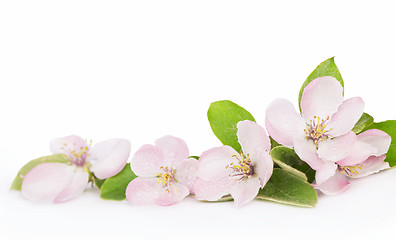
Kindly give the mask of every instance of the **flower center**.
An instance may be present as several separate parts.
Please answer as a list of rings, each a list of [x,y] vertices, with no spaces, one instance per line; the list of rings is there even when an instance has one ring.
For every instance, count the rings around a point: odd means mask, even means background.
[[[81,167],[88,167],[89,163],[86,161],[89,156],[91,156],[90,152],[89,154],[90,147],[92,144],[92,140],[89,141],[91,142],[83,145],[85,146],[81,146],[77,151],[75,147],[76,143],[71,144],[74,146],[69,146],[66,142],[62,148],[65,152],[64,156],[69,160],[71,164]]]
[[[162,184],[162,187],[168,192],[170,192],[169,188],[172,184],[177,182],[174,175],[175,175],[176,171],[175,169],[161,166],[160,169],[162,172],[156,175],[157,179],[158,177],[158,183]]]
[[[227,164],[226,169],[230,169],[230,171],[229,176],[234,178],[235,182],[240,181],[247,179],[253,175],[254,173],[254,167],[251,162],[249,155],[248,153],[245,158],[241,151],[240,155],[235,153],[230,157],[234,157],[237,159],[237,163],[231,162],[228,166]]]
[[[318,143],[329,138],[333,138],[328,132],[334,129],[326,129],[328,120],[329,120],[329,116],[326,117],[328,118],[322,119],[320,117],[314,116],[314,120],[310,120],[310,124],[307,124],[307,128],[303,130],[307,136],[306,137],[306,138],[313,141],[316,146],[318,146]]]
[[[359,175],[359,170],[362,170],[364,167],[363,163],[358,165],[352,166],[339,166],[340,173],[347,176],[351,178],[354,178]]]

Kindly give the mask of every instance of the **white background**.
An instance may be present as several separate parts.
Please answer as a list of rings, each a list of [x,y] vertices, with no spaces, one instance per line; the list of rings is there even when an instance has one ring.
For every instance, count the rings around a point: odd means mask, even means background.
[[[396,170],[390,170],[353,182],[350,190],[342,195],[330,197],[320,195],[317,208],[309,209],[256,201],[240,209],[234,209],[231,202],[214,204],[200,203],[191,198],[171,207],[144,207],[132,206],[127,202],[110,202],[99,199],[97,190],[91,189],[75,200],[59,205],[45,205],[35,204],[23,199],[19,192],[9,192],[9,187],[18,170],[31,159],[49,154],[48,143],[52,138],[75,134],[96,142],[115,137],[131,139],[133,153],[141,146],[167,134],[182,137],[189,146],[191,155],[198,155],[203,151],[220,144],[212,133],[206,117],[206,112],[211,102],[226,99],[232,100],[249,110],[260,124],[264,124],[266,106],[275,98],[285,97],[297,104],[298,92],[303,81],[319,63],[333,56],[345,80],[345,97],[361,96],[366,102],[365,110],[379,121],[396,118],[394,105],[396,53],[396,6],[389,1],[259,1],[87,1],[0,1],[0,137],[0,239],[69,239],[78,237],[83,239],[144,239],[148,238],[175,239],[201,239],[205,237],[254,237],[258,239],[276,239],[281,236],[296,238],[353,238],[382,237],[393,232],[396,220]]]

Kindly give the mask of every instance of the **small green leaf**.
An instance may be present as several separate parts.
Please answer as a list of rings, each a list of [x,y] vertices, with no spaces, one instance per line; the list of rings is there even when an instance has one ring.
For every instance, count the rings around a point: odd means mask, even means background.
[[[364,130],[373,129],[378,129],[383,131],[390,135],[392,140],[391,139],[391,144],[389,149],[386,155],[386,157],[385,161],[389,163],[390,167],[395,167],[396,165],[396,120],[390,120],[386,121],[377,123],[374,123]]]
[[[189,156],[189,158],[195,158],[193,159],[199,160],[199,156]]]
[[[301,110],[300,104],[303,92],[306,86],[313,80],[319,77],[327,76],[331,76],[335,78],[341,83],[342,87],[344,87],[344,83],[341,75],[334,61],[334,57],[332,57],[323,62],[318,66],[316,68],[308,77],[304,82],[300,90],[299,95],[298,101],[300,110]]]
[[[128,185],[131,181],[137,177],[132,171],[130,165],[130,163],[127,163],[123,170],[116,175],[105,180],[100,189],[101,193],[100,197],[103,199],[108,200],[114,200],[121,201],[126,199],[126,197],[125,192]]]
[[[24,176],[32,169],[38,165],[42,163],[56,162],[61,163],[68,163],[68,161],[64,156],[63,154],[53,154],[55,155],[46,156],[35,159],[29,162],[21,168],[11,185],[10,190],[15,190],[20,191],[21,189],[22,184]]]
[[[276,147],[282,145],[277,142],[271,137],[268,138],[270,138],[271,148],[272,149]]]
[[[351,130],[357,134],[361,132],[365,129],[369,127],[369,126],[373,124],[374,120],[372,116],[366,113],[363,113],[361,117],[355,125],[353,129]]]
[[[263,189],[260,190],[256,198],[262,200],[267,200],[287,204],[305,207],[314,207],[316,204],[318,199],[316,190],[307,182],[300,178],[281,169],[274,169],[272,176]]]
[[[99,179],[94,176],[93,176],[92,180],[97,188],[98,188],[100,191],[101,187],[105,181],[107,179]]]
[[[293,149],[288,148],[283,146],[277,146],[271,150],[270,154],[274,162],[284,170],[307,181],[311,183],[315,180],[315,171],[305,162],[300,159]]]
[[[216,136],[224,145],[228,145],[235,149],[236,151],[241,152],[241,147],[238,141],[237,134],[237,122],[244,120],[248,120],[255,121],[252,115],[246,110],[233,102],[228,100],[218,101],[211,104],[207,114],[210,125],[213,131]]]

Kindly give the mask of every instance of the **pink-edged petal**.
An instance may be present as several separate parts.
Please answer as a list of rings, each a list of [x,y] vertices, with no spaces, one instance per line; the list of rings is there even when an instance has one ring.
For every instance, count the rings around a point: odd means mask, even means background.
[[[67,154],[67,155],[74,151],[75,152],[80,152],[80,149],[87,147],[87,144],[85,140],[80,137],[75,135],[71,135],[71,136],[64,137],[53,139],[50,142],[50,149],[53,154],[57,154],[61,153],[63,154]]]
[[[158,184],[158,180],[155,178],[153,178],[137,177],[128,184],[126,191],[126,197],[128,201],[132,204],[137,205],[147,205],[155,203],[155,202],[163,191],[162,187]]]
[[[190,194],[189,189],[185,186],[176,182],[169,187],[169,192],[163,190],[156,200],[155,203],[161,206],[168,206],[173,205],[181,201],[187,196]]]
[[[387,152],[391,143],[391,137],[386,133],[380,130],[376,129],[372,129],[366,131],[362,133],[357,136],[357,140],[353,146],[349,154],[343,159],[337,162],[339,165],[346,166],[352,166],[360,164],[364,161],[371,156],[381,156]]]
[[[369,144],[362,141],[357,140],[354,144],[350,150],[348,155],[344,158],[338,161],[337,162],[338,165],[343,166],[351,166],[360,164],[365,161],[368,157],[372,156],[373,154],[376,150],[376,148],[375,148]]]
[[[316,179],[316,184],[320,185],[321,184],[323,183],[333,176],[334,176],[337,171],[337,167],[338,167],[336,163],[328,161],[325,162],[325,163],[320,169],[316,170],[315,181]]]
[[[302,118],[296,111],[294,107],[291,102],[285,99],[276,99],[269,105],[266,111],[266,120],[265,122],[267,130],[270,136],[276,141],[281,144],[289,147],[293,146],[293,137],[298,131],[304,132],[306,125],[305,121]]]
[[[56,197],[55,202],[58,203],[68,201],[77,197],[83,193],[86,187],[89,180],[89,175],[85,170],[84,172],[81,168],[77,168],[79,169],[76,169],[71,180],[66,188]]]
[[[330,129],[329,134],[334,137],[337,137],[345,134],[352,130],[352,129],[363,114],[364,106],[364,101],[360,97],[356,97],[347,100],[342,103],[338,109],[337,112],[332,115],[329,123],[326,129]]]
[[[384,161],[386,157],[387,156],[383,155],[378,157],[374,156],[370,157],[359,166],[354,168],[355,170],[358,174],[354,174],[353,176],[349,175],[352,178],[358,178],[367,176],[378,172],[385,169],[390,168],[389,163]]]
[[[224,177],[228,177],[228,173],[226,167],[232,162],[236,161],[236,158],[232,155],[237,152],[229,146],[222,146],[220,147],[216,147],[206,151],[202,153],[199,159],[198,168],[198,172],[197,176],[203,180],[208,181],[216,180]]]
[[[53,202],[59,194],[63,192],[70,182],[72,180],[74,172],[72,167],[68,165],[60,163],[43,163],[38,165],[29,171],[25,176],[22,183],[21,191],[23,196],[29,200],[37,202]]]
[[[254,171],[258,178],[260,182],[260,187],[263,188],[270,178],[272,174],[273,170],[273,162],[271,157],[267,151],[263,151],[257,156],[260,156],[256,159],[252,159],[252,163],[254,164]]]
[[[134,173],[138,176],[143,177],[155,177],[158,172],[160,167],[163,166],[164,160],[164,156],[162,151],[158,148],[152,145],[145,144],[141,147],[134,155],[131,160],[131,168]]]
[[[240,144],[245,155],[248,154],[253,158],[258,157],[261,151],[265,150],[270,152],[271,146],[270,140],[268,136],[263,127],[254,122],[247,120],[238,122],[237,127],[237,133],[238,141]]]
[[[376,150],[373,154],[373,155],[378,156],[385,154],[388,152],[391,142],[391,138],[388,134],[383,131],[376,129],[370,129],[358,135],[358,140],[366,143],[370,145],[376,149]]]
[[[186,143],[181,139],[176,137],[170,136],[165,136],[161,138],[156,140],[155,145],[155,146],[163,151],[164,156],[166,163],[166,165],[170,165],[177,164],[177,162],[182,161],[188,158],[189,156],[189,151]]]
[[[213,181],[205,181],[201,179],[197,178],[193,186],[193,191],[195,195],[195,198],[199,200],[214,201],[218,200],[222,197],[228,194],[230,194],[231,190],[231,188],[235,185],[235,181],[231,178],[227,177],[223,177],[223,178]]]
[[[191,190],[197,176],[198,165],[198,161],[195,159],[190,158],[183,161],[179,163],[176,167],[175,178],[177,182],[186,186]]]
[[[314,185],[314,187],[322,192],[327,195],[335,195],[339,194],[343,192],[349,188],[349,183],[347,179],[347,178],[337,171],[333,176],[323,183],[318,185]]]
[[[332,116],[337,110],[343,101],[343,89],[340,83],[334,77],[326,76],[324,77],[320,77],[315,79],[306,86],[303,92],[301,100],[301,107],[302,115],[307,122],[314,119],[314,116],[320,117],[322,119]]]
[[[318,149],[317,153],[318,153],[319,158],[329,161],[335,162],[342,159],[346,157],[354,144],[356,142],[357,138],[356,134],[354,132],[350,132],[346,134],[332,139],[328,139],[321,142],[319,142]]]
[[[301,137],[295,137],[293,143],[294,141],[294,149],[297,155],[304,161],[312,168],[315,170],[319,169],[323,166],[324,162],[324,161],[319,158],[317,152],[316,147],[313,142],[312,140],[308,140],[303,136],[299,136]]]
[[[234,206],[238,208],[252,201],[257,195],[259,191],[260,187],[260,181],[256,178],[252,177],[245,180],[238,182],[231,190],[231,196],[233,197],[234,201]]]
[[[124,167],[129,157],[131,149],[131,145],[129,141],[125,139],[110,139],[105,141],[97,143],[92,149],[91,153],[91,157],[89,159],[92,165],[90,169],[95,175],[97,178],[102,179],[108,178],[113,176],[120,172]]]

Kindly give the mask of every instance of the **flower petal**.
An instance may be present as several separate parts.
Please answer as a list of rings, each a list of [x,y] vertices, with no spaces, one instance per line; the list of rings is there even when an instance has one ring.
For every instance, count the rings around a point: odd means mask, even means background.
[[[21,189],[22,195],[26,198],[31,201],[42,202],[53,202],[59,194],[63,192],[68,186],[73,177],[74,172],[72,167],[68,165],[60,163],[43,163],[38,165],[29,171],[25,176],[23,180]]]
[[[263,188],[270,178],[272,174],[273,170],[273,165],[274,165],[271,157],[267,151],[261,151],[258,158],[257,158],[254,162],[252,158],[252,162],[255,164],[254,169],[255,174],[257,174],[258,180],[259,178],[261,188]]]
[[[186,160],[189,156],[189,151],[186,143],[181,139],[176,137],[170,136],[165,136],[161,138],[156,140],[155,145],[155,146],[163,151],[163,153],[166,163],[166,165],[171,166],[179,161]]]
[[[369,144],[376,149],[373,155],[378,156],[385,154],[388,152],[391,142],[391,138],[388,134],[383,131],[376,129],[370,129],[358,135],[358,140],[366,143]]]
[[[291,102],[285,99],[277,99],[272,102],[268,107],[266,111],[266,119],[265,123],[269,134],[274,140],[283,145],[291,147],[293,144],[292,137],[299,131],[303,132],[306,125],[305,121],[302,118],[295,110]]]
[[[362,169],[356,168],[354,169],[356,170],[358,174],[353,176],[353,178],[358,178],[367,176],[378,172],[385,169],[390,168],[389,163],[384,161],[386,157],[387,156],[383,155],[378,157],[374,156],[370,157],[365,161],[361,164]]]
[[[186,186],[191,190],[196,179],[197,175],[198,165],[198,161],[195,159],[190,158],[183,161],[176,166],[175,178],[177,182]]]
[[[352,166],[360,164],[365,161],[368,157],[373,156],[381,156],[387,152],[391,143],[391,137],[386,133],[380,130],[376,129],[373,129],[365,131],[357,136],[357,140],[349,153],[346,157],[336,163],[342,166]]]
[[[124,167],[129,157],[131,149],[131,145],[129,140],[123,139],[110,139],[105,141],[97,143],[92,149],[91,154],[93,155],[89,158],[92,165],[90,169],[95,175],[97,178],[102,179],[108,178],[113,176],[120,172]]]
[[[203,180],[208,181],[216,180],[224,177],[228,177],[228,174],[225,167],[236,160],[232,155],[237,152],[229,146],[222,146],[220,147],[216,147],[206,151],[202,153],[199,159],[198,166],[198,172],[197,176]]]
[[[337,171],[333,176],[323,183],[319,185],[314,185],[314,187],[322,192],[327,195],[335,195],[341,193],[346,190],[348,189],[349,185],[347,178]]]
[[[294,149],[297,155],[304,161],[312,168],[315,170],[319,169],[323,166],[324,162],[323,160],[319,159],[316,148],[312,140],[308,140],[303,136],[296,137],[298,136],[296,136],[293,141],[294,143]]]
[[[134,155],[131,160],[131,168],[134,173],[138,176],[143,177],[155,177],[158,172],[160,167],[164,165],[164,157],[162,151],[158,148],[152,145],[146,144],[141,147]]]
[[[83,193],[86,187],[89,180],[89,175],[87,172],[82,170],[81,168],[77,168],[73,175],[73,176],[67,187],[56,197],[55,202],[58,203],[68,201],[77,197]]]
[[[69,155],[72,152],[80,152],[80,149],[87,147],[87,144],[85,140],[78,136],[74,135],[70,135],[70,136],[58,138],[54,139],[50,141],[50,149],[53,154],[58,154],[60,153]]]
[[[318,153],[319,158],[334,162],[335,162],[346,157],[357,139],[356,133],[352,132],[347,133],[347,134],[337,137],[333,139],[328,139],[321,142],[319,142],[318,149],[317,153]]]
[[[205,181],[199,178],[197,178],[193,186],[193,191],[197,200],[201,200],[214,201],[218,200],[222,197],[230,193],[231,189],[235,183],[235,182],[232,178],[226,177],[224,177],[217,180],[211,181]]]
[[[316,179],[316,184],[320,185],[321,184],[323,183],[333,176],[334,176],[337,170],[337,166],[338,167],[336,163],[330,161],[326,161],[325,163],[320,169],[316,170],[315,181]]]
[[[237,127],[237,133],[238,141],[240,144],[245,155],[248,154],[253,158],[259,157],[260,152],[264,150],[269,151],[271,150],[271,145],[270,140],[268,136],[263,127],[254,122],[247,120],[238,122]]]
[[[156,199],[155,203],[161,206],[169,206],[177,203],[181,201],[187,196],[190,194],[189,189],[185,186],[176,182],[169,187],[169,192],[163,190],[157,199]]]
[[[334,77],[327,76],[321,77],[315,79],[306,86],[303,92],[301,100],[301,109],[303,118],[308,122],[314,119],[314,116],[321,117],[319,118],[324,119],[334,114],[342,103],[343,101],[343,89],[340,83]]]
[[[347,100],[342,103],[338,109],[336,113],[333,114],[327,128],[330,129],[329,134],[334,137],[340,136],[345,134],[352,130],[354,126],[359,120],[363,113],[364,105],[364,101],[360,97],[356,97]]]
[[[256,178],[252,178],[252,177],[245,180],[239,182],[232,188],[231,193],[232,198],[233,196],[234,202],[234,206],[236,207],[240,207],[252,201],[257,195],[259,191],[260,187],[260,181]]]
[[[126,197],[128,201],[132,204],[137,205],[147,205],[155,203],[163,189],[161,187],[158,183],[156,178],[137,177],[128,184],[126,191]]]

